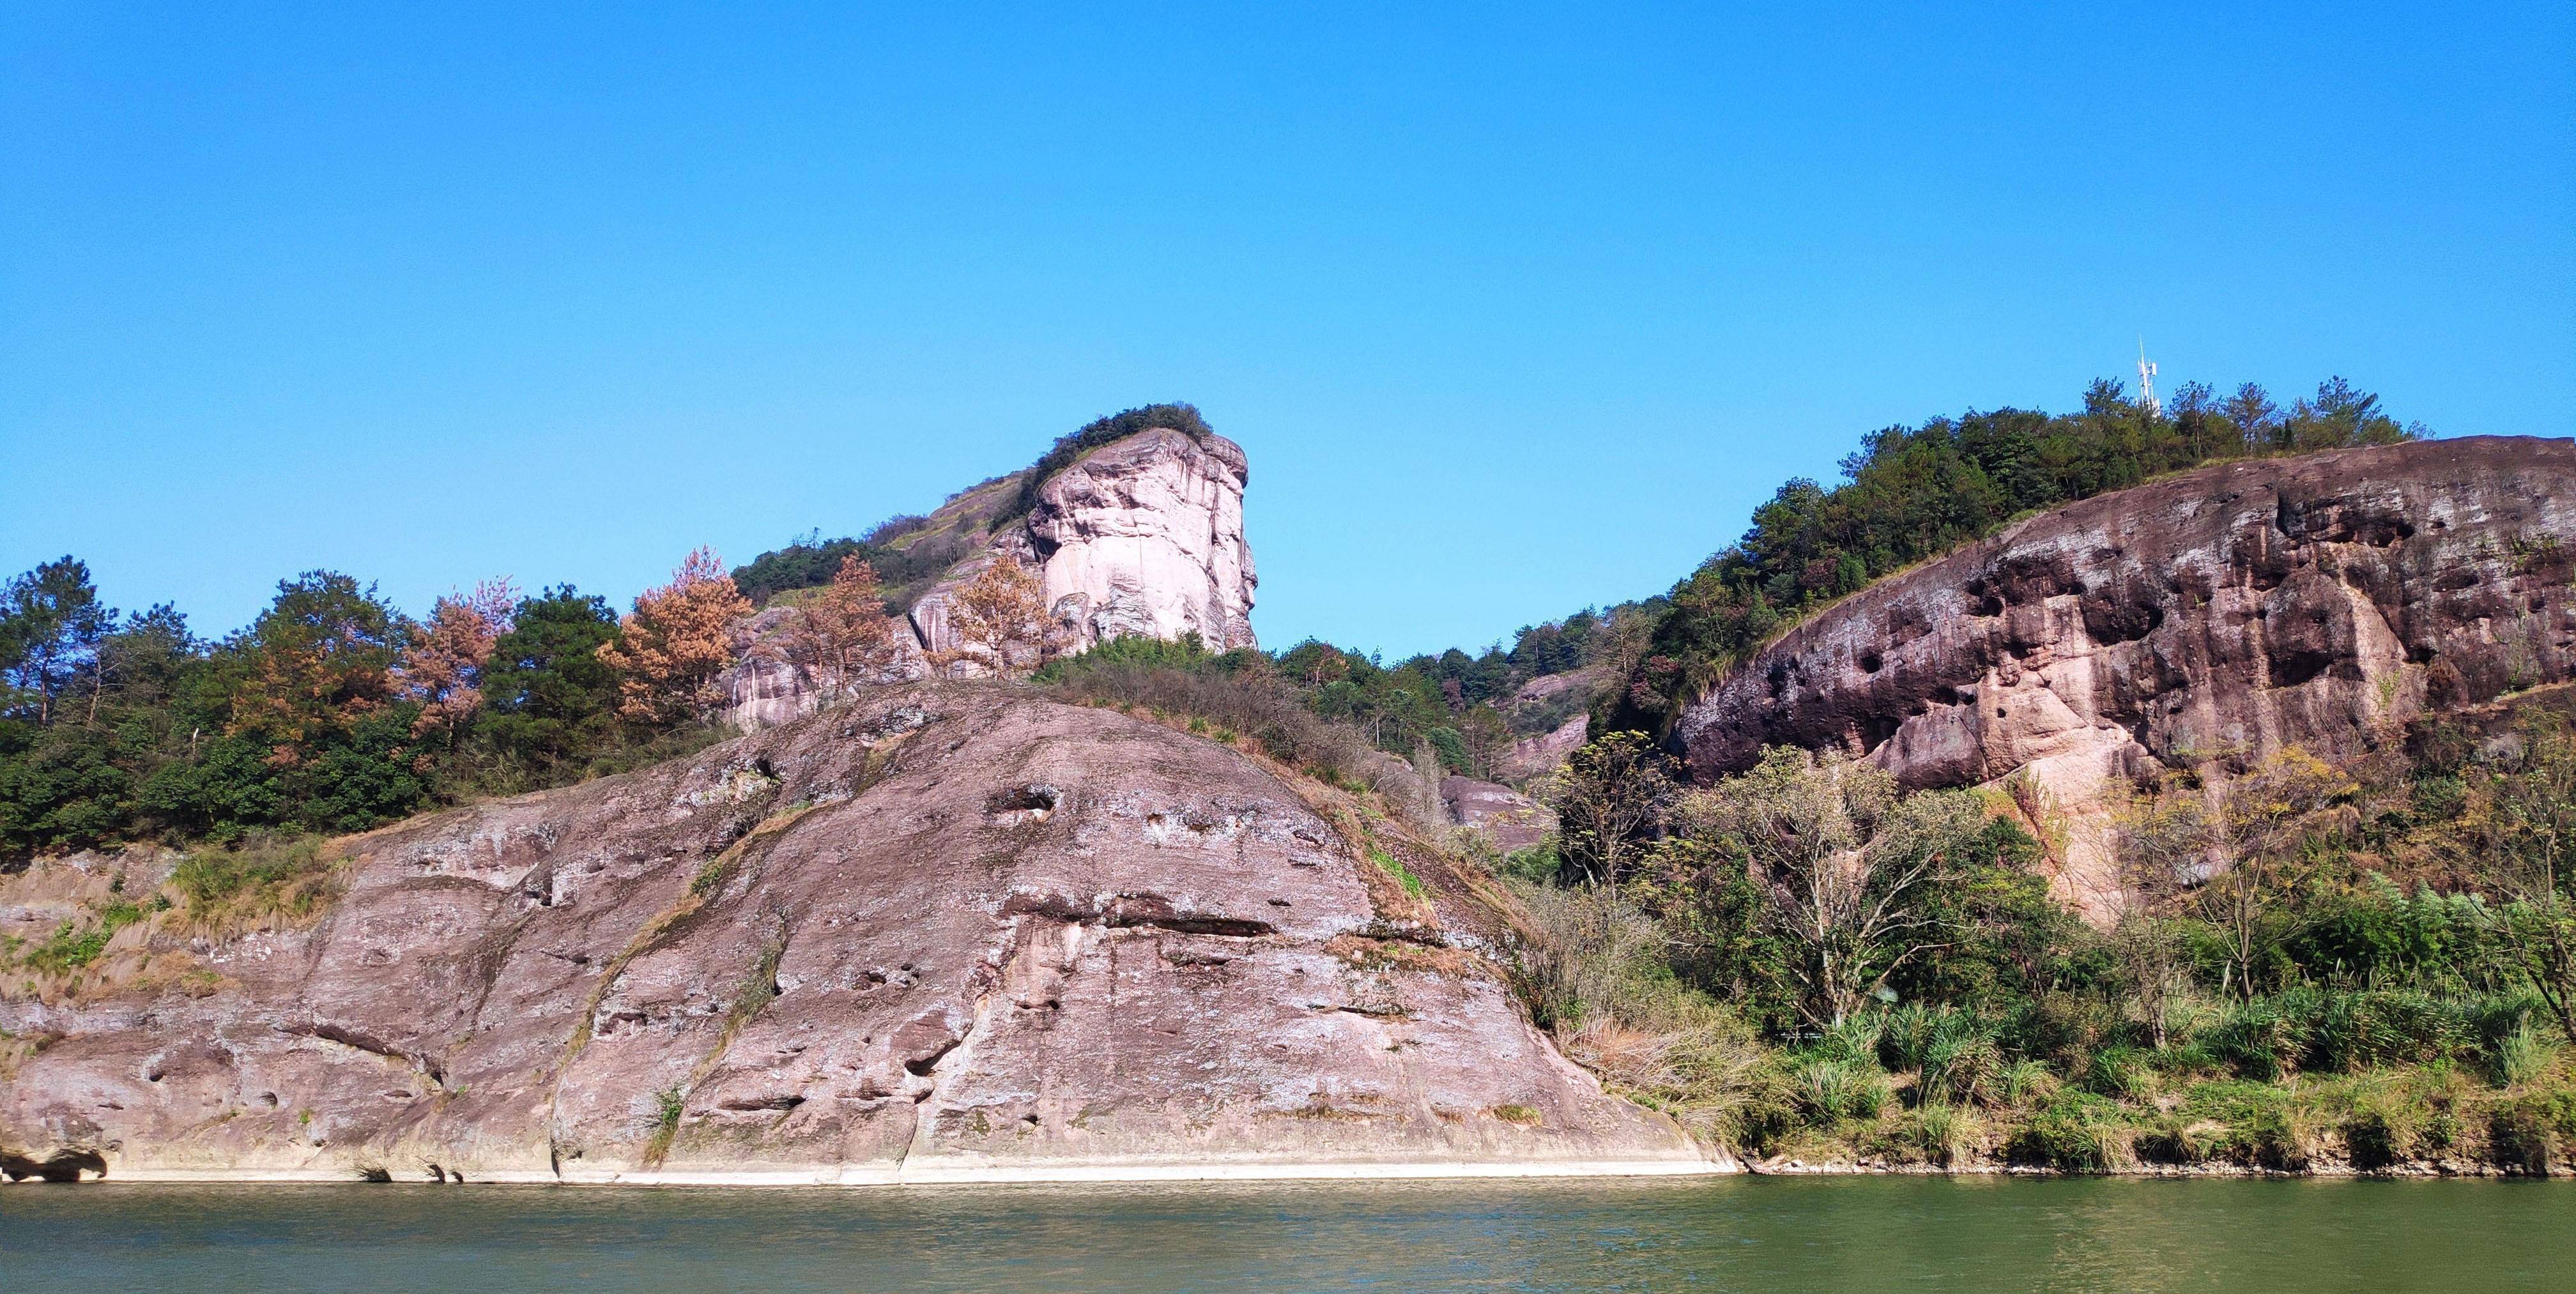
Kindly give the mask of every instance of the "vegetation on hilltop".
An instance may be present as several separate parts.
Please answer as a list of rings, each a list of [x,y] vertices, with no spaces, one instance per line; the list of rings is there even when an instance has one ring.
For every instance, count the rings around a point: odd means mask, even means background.
[[[1882,429],[1841,462],[1844,483],[1829,489],[1807,479],[1792,479],[1753,514],[1751,526],[1736,544],[1714,555],[1672,589],[1651,643],[1605,715],[1611,726],[1661,730],[1723,671],[1816,609],[1885,575],[1977,539],[2031,512],[2138,484],[2160,474],[2220,460],[2399,442],[2429,435],[2421,425],[2402,426],[2380,409],[2378,399],[2337,377],[2284,411],[2252,383],[2223,398],[2202,384],[2186,385],[2158,413],[2131,399],[2116,381],[2095,381],[2077,413],[2057,415],[2008,408]]]
[[[1157,427],[1176,430],[1201,440],[1216,435],[1196,408],[1183,402],[1142,406],[1099,418],[1059,438],[1030,469],[986,481],[961,493],[930,516],[901,515],[880,523],[859,538],[822,539],[816,530],[731,572],[738,587],[756,606],[766,606],[782,594],[827,585],[844,560],[853,556],[869,564],[886,586],[888,603],[899,612],[907,612],[940,576],[979,547],[980,538],[1029,513],[1044,482],[1087,451]],[[1013,480],[1008,492],[981,498],[982,507],[959,506]]]

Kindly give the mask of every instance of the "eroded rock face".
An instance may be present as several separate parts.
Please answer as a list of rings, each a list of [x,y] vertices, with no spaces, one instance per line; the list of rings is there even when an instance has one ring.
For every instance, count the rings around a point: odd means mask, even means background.
[[[1249,471],[1243,450],[1228,439],[1156,427],[1093,450],[1045,481],[1028,516],[974,534],[981,549],[959,563],[917,601],[899,626],[896,660],[878,677],[854,681],[858,687],[923,678],[935,673],[928,654],[956,652],[962,644],[949,616],[953,596],[993,562],[1008,557],[1037,574],[1052,621],[1049,646],[1073,653],[1119,635],[1178,639],[1194,633],[1213,652],[1258,646],[1250,620],[1258,578],[1244,534],[1243,499]],[[816,677],[814,671],[753,651],[726,673],[723,718],[748,731],[808,712],[853,681]],[[932,517],[935,524],[992,493],[1016,493],[1018,477],[1008,477],[962,497]],[[748,642],[773,642],[786,611],[772,608],[743,627]],[[990,675],[990,664],[971,656],[948,663],[946,673],[971,676]],[[1034,644],[1014,668],[1038,663]]]
[[[1886,768],[1911,788],[1988,783],[2022,772],[2075,827],[2060,890],[2095,916],[2118,902],[2098,810],[2124,783],[2164,768],[2240,769],[2286,745],[2333,758],[2365,750],[2414,716],[2575,674],[2576,442],[2519,438],[2464,438],[2220,465],[2074,504],[1859,593],[1803,624],[1687,708],[1677,727],[1699,779],[1749,768],[1766,744],[1843,750]]]
[[[1434,896],[1412,900],[1283,783],[1232,750],[1126,717],[976,685],[916,683],[625,777],[426,817],[349,841],[348,891],[316,926],[200,943],[205,974],[70,1005],[0,1000],[0,1029],[48,1041],[0,1089],[0,1148],[24,1165],[95,1154],[109,1177],[250,1172],[518,1179],[892,1180],[1119,1165],[1192,1171],[1281,1164],[1707,1163],[1670,1122],[1605,1094],[1532,1028],[1486,954],[1510,918],[1432,860],[1414,861]]]
[[[1443,778],[1439,786],[1443,804],[1453,824],[1480,832],[1497,849],[1507,852],[1543,843],[1558,827],[1556,815],[1547,807],[1508,786],[1454,775]]]
[[[1076,651],[1119,635],[1176,639],[1192,633],[1217,652],[1256,645],[1249,617],[1258,580],[1243,532],[1243,495],[1249,472],[1241,447],[1219,436],[1199,437],[1156,427],[1092,451],[1046,480],[1026,521],[995,536],[988,553],[967,562],[923,599],[911,617],[924,649],[943,652],[957,646],[945,612],[949,591],[974,577],[993,556],[1009,553],[1037,572],[1058,629],[1058,649]]]

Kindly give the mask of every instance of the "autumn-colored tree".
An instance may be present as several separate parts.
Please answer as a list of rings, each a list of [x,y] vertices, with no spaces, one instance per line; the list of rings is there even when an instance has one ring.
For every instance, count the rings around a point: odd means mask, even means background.
[[[382,708],[393,697],[392,665],[408,630],[398,613],[348,575],[315,570],[281,584],[278,598],[250,629],[227,644],[225,654],[240,672],[231,686],[229,733],[261,737],[270,743],[269,764],[290,768],[303,764],[319,740]]]
[[[427,620],[413,627],[394,673],[398,693],[422,705],[411,727],[414,737],[434,731],[445,731],[451,744],[483,703],[482,673],[498,638],[509,631],[518,592],[507,579],[479,582],[472,592],[438,598]]]
[[[783,642],[790,662],[828,676],[828,687],[847,687],[862,675],[891,666],[896,654],[892,623],[887,616],[880,581],[871,565],[853,554],[844,558],[831,583],[794,613]]]
[[[715,681],[736,656],[736,622],[753,610],[713,551],[703,547],[691,552],[669,584],[638,595],[632,613],[621,620],[619,640],[601,648],[597,656],[620,674],[620,715],[632,721],[662,726],[698,718],[723,699]]]
[[[999,556],[950,597],[949,616],[959,647],[934,654],[933,661],[944,667],[967,661],[983,662],[1005,676],[1014,669],[1013,648],[1023,648],[1028,656],[1042,655],[1046,647],[1047,613],[1039,580],[1009,554]]]

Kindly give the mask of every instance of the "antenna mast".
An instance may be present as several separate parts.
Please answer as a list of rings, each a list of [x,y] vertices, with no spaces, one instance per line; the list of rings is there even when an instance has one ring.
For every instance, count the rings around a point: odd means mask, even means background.
[[[2139,341],[2138,371],[2140,376],[2140,402],[2152,418],[2162,415],[2162,404],[2155,393],[2153,379],[2159,370],[2157,365],[2146,357],[2141,334]]]

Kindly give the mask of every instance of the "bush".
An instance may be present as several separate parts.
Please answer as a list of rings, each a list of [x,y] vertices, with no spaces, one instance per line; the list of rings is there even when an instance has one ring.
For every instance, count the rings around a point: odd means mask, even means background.
[[[2298,1009],[2313,1003],[2313,995],[2282,995],[2260,998],[2233,1009],[2193,1041],[2210,1055],[2243,1077],[2269,1082],[2295,1071],[2308,1048],[2312,1013]]]
[[[2014,1162],[2055,1168],[2070,1173],[2102,1173],[2127,1166],[2133,1159],[2132,1140],[2115,1107],[2095,1095],[2068,1091],[2035,1112],[2006,1145],[2006,1153]]]
[[[1920,1002],[1909,1002],[1890,1009],[1876,1017],[1876,1055],[1885,1068],[1897,1072],[1920,1071],[1931,1046],[1936,1014]]]
[[[2095,1054],[2084,1075],[2084,1085],[2089,1091],[2118,1100],[2142,1101],[2153,1097],[2156,1087],[2155,1054],[2139,1048],[2120,1046],[2107,1048]]]
[[[1935,1020],[1922,1059],[1918,1090],[1924,1102],[1996,1102],[2001,1098],[2000,1083],[2005,1064],[1992,1027],[1968,1012],[1944,1011]]]
[[[2469,1041],[2463,1021],[2448,1008],[2423,993],[2404,991],[2368,991],[2328,995],[2315,1019],[2306,1050],[2307,1065],[2319,1071],[2347,1073],[2379,1065],[2426,1062],[2452,1055]]]
[[[1250,737],[1268,754],[1334,784],[1365,787],[1381,757],[1360,733],[1317,717],[1266,656],[1251,650],[1212,654],[1193,636],[1177,641],[1130,637],[1114,638],[1080,654],[1050,661],[1033,679],[1066,698],[1089,703],[1141,708],[1194,719]]]
[[[2497,1082],[2505,1086],[2519,1086],[2538,1079],[2556,1052],[2552,1042],[2526,1020],[2492,1042],[2489,1048],[2492,1069]]]
[[[1917,1108],[1910,1138],[1931,1162],[1950,1165],[1974,1140],[1975,1118],[1957,1106],[1939,1102],[1925,1102]]]
[[[2348,1157],[2354,1168],[2369,1171],[2387,1168],[2404,1156],[2404,1140],[2396,1124],[2384,1110],[2365,1108],[2355,1112],[2346,1119],[2342,1131]]]
[[[2546,1175],[2557,1145],[2557,1134],[2542,1102],[2527,1099],[2497,1103],[2488,1113],[2487,1139],[2488,1161],[2509,1172],[2539,1176]]]
[[[173,871],[169,884],[178,894],[190,920],[209,927],[272,916],[300,918],[311,914],[331,897],[337,873],[336,861],[322,858],[318,841],[310,837],[287,840],[258,836],[230,849],[202,848],[184,857]]]
[[[1884,1107],[1889,1093],[1885,1075],[1867,1062],[1824,1059],[1808,1061],[1791,1072],[1793,1096],[1808,1121],[1815,1126],[1829,1128],[1847,1119],[1875,1119]]]
[[[2136,1133],[2132,1141],[2133,1151],[2142,1161],[2170,1166],[2188,1166],[2207,1162],[2212,1152],[2211,1140],[2198,1122],[2186,1117],[2168,1113],[2159,1115],[2151,1126]]]
[[[1676,980],[1662,957],[1662,933],[1651,918],[1608,889],[1562,890],[1533,886],[1522,895],[1540,939],[1521,951],[1516,978],[1538,1024],[1553,1031],[1567,1054],[1615,1087],[1670,1115],[1703,1140],[1762,1143],[1784,1132],[1786,1099],[1768,1057],[1750,1029],[1725,1006]]]
[[[1034,507],[1039,490],[1048,479],[1088,451],[1154,428],[1166,428],[1179,431],[1202,443],[1216,435],[1194,406],[1184,403],[1160,403],[1143,406],[1100,418],[1058,439],[1027,473],[1011,505],[996,517],[994,525],[1025,515]]]
[[[2035,1058],[2026,1057],[2009,1063],[2001,1073],[1998,1088],[2005,1104],[2018,1108],[2025,1108],[2053,1100],[2060,1089],[2060,1079],[2048,1064]]]

